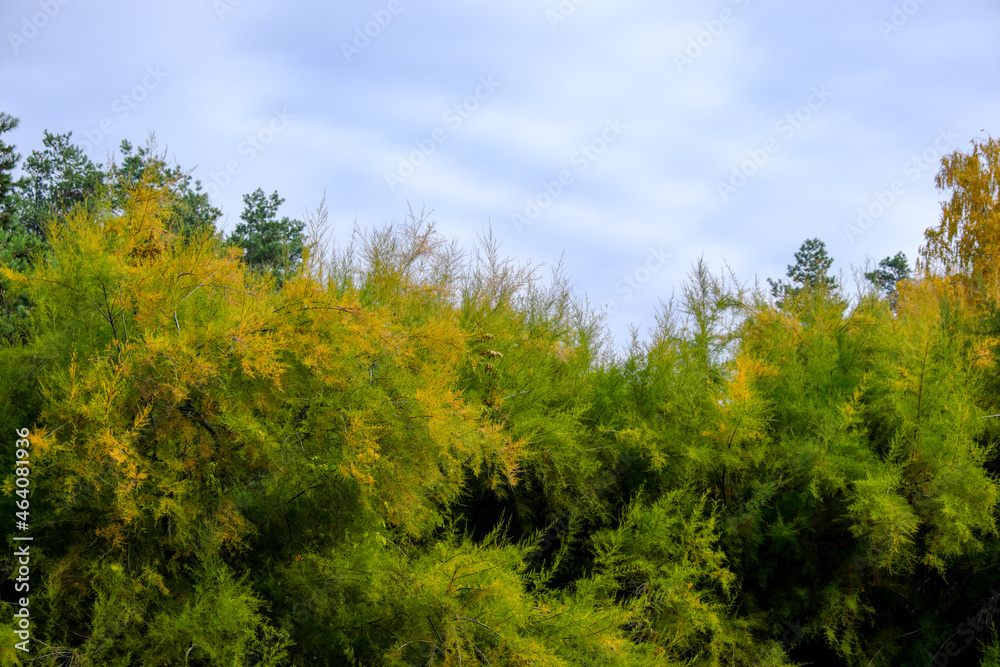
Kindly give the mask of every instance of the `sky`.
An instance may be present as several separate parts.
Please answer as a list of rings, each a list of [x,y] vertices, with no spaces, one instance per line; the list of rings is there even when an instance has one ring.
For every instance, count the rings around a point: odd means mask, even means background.
[[[852,270],[902,251],[914,261],[926,229],[937,224],[944,194],[933,186],[941,157],[1000,132],[1000,4],[993,0],[843,0],[834,4],[731,0],[661,2],[610,0],[357,1],[352,3],[254,2],[247,0],[174,0],[162,3],[113,0],[4,0],[0,8],[0,109],[22,120],[7,138],[23,155],[40,148],[43,132],[66,133],[96,162],[104,163],[123,140],[142,145],[153,130],[160,148],[201,182],[224,214],[221,227],[230,231],[239,221],[243,195],[259,187],[286,198],[280,214],[302,219],[325,197],[335,236],[345,240],[356,223],[369,227],[405,221],[408,209],[429,211],[439,230],[468,249],[491,227],[504,255],[553,267],[561,259],[579,294],[604,313],[614,338],[624,343],[632,325],[644,334],[654,324],[660,303],[679,293],[694,263],[702,257],[717,274],[727,264],[742,282],[782,277],[805,239],[820,238],[849,282]]]

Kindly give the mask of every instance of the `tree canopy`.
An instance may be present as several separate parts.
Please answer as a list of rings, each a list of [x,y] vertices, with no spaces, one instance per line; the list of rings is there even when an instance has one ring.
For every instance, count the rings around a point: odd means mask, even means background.
[[[306,223],[286,217],[277,218],[277,212],[284,200],[275,190],[269,197],[259,188],[243,197],[244,209],[240,216],[242,222],[236,226],[228,241],[244,250],[244,261],[254,270],[269,271],[280,281],[292,272],[303,256],[303,240],[302,231]]]
[[[775,281],[769,278],[772,296],[779,297],[789,296],[793,297],[799,294],[804,290],[811,291],[824,291],[836,287],[837,280],[827,274],[833,263],[827,252],[825,243],[817,238],[806,240],[795,254],[796,263],[787,267],[787,276],[791,281]]]
[[[20,304],[17,334],[0,343],[0,423],[30,433],[2,439],[4,461],[28,460],[0,474],[0,510],[30,527],[6,530],[5,572],[19,571],[14,536],[30,535],[30,589],[0,595],[9,640],[0,646],[0,665],[234,666],[399,665],[681,665],[695,667],[826,664],[874,667],[939,664],[959,655],[964,664],[994,665],[1000,644],[993,630],[997,560],[1000,314],[978,284],[923,264],[914,275],[901,252],[866,275],[875,287],[848,301],[828,273],[833,262],[819,239],[806,240],[783,282],[761,291],[695,262],[677,300],[663,305],[650,336],[621,351],[610,346],[601,316],[573,294],[563,271],[541,280],[538,267],[503,258],[491,231],[466,252],[442,236],[427,215],[411,213],[404,223],[361,229],[323,248],[329,224],[323,207],[305,223],[277,215],[282,199],[259,188],[245,197],[242,224],[225,240],[215,227],[217,208],[153,147],[121,146],[121,159],[97,171],[86,194],[69,186],[90,169],[59,135],[46,135],[48,149],[74,169],[19,188],[14,148],[0,142],[8,190],[35,203],[4,203],[9,228],[38,241],[28,260],[18,261],[10,235],[0,245],[5,304]],[[29,609],[29,639],[20,638],[22,609]]]
[[[1000,140],[992,138],[985,140],[972,140],[972,149],[967,154],[957,150],[943,158],[941,170],[934,180],[940,190],[951,190],[950,198],[943,203],[941,220],[938,226],[925,231],[925,244],[921,249],[921,262],[926,269],[948,274],[954,274],[988,283],[995,299],[997,293],[996,286],[998,279],[997,264],[1000,259],[1000,161]]]

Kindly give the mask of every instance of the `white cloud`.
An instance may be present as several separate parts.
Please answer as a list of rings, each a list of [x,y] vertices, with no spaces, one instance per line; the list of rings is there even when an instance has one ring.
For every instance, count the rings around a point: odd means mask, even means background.
[[[841,229],[873,195],[896,179],[907,157],[926,148],[940,127],[953,125],[963,150],[994,118],[999,99],[1000,7],[986,0],[928,3],[886,40],[876,22],[892,12],[892,3],[849,0],[834,6],[720,2],[714,5],[588,0],[552,30],[545,12],[558,9],[559,1],[420,4],[402,0],[406,8],[349,63],[339,45],[387,3],[374,0],[353,7],[240,3],[220,21],[209,1],[188,1],[156,5],[116,2],[70,6],[21,50],[0,57],[0,108],[23,118],[14,139],[23,153],[41,146],[41,130],[80,132],[101,118],[112,98],[131,88],[144,66],[162,64],[172,75],[93,157],[125,138],[142,143],[149,128],[203,181],[238,154],[240,143],[267,123],[274,109],[287,108],[296,118],[219,197],[232,223],[241,209],[241,195],[259,186],[286,196],[286,215],[315,207],[324,189],[338,228],[403,219],[406,201],[436,210],[443,229],[470,241],[489,219],[511,253],[553,263],[564,250],[582,294],[614,296],[614,282],[634,269],[651,242],[670,244],[674,258],[608,321],[622,340],[630,320],[644,329],[652,324],[656,302],[682,283],[691,262],[703,254],[713,267],[726,258],[744,279],[779,277],[804,238],[824,238],[840,267],[904,251],[913,258],[924,231],[939,215],[931,171],[908,183],[906,195],[852,244]],[[776,131],[775,123],[803,103],[811,86],[827,84],[836,95],[779,148],[729,203],[720,201],[715,184]],[[569,163],[574,150],[598,134],[605,119],[618,115],[629,128],[520,235],[509,218]],[[387,188],[384,174],[440,126],[448,136],[395,194]],[[493,75],[502,85],[456,129],[443,122],[444,112],[474,92],[479,77]],[[15,0],[0,7],[0,24],[15,31],[36,2]],[[702,51],[680,72],[673,56],[701,37]],[[720,33],[715,22],[727,8],[734,18]]]

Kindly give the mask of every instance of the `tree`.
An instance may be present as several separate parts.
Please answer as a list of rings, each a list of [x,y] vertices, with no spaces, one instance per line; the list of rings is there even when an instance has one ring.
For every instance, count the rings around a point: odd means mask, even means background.
[[[865,277],[883,292],[888,295],[895,291],[898,283],[910,278],[911,274],[907,258],[902,251],[891,257],[887,257],[880,261],[876,270],[865,273]]]
[[[361,231],[327,257],[294,249],[302,224],[276,215],[282,200],[259,189],[246,197],[236,248],[206,230],[204,207],[189,227],[178,222],[182,172],[152,148],[122,144],[122,160],[105,168],[99,194],[72,205],[47,227],[46,252],[0,266],[9,295],[30,304],[30,337],[0,348],[0,422],[29,428],[28,442],[0,439],[0,459],[15,460],[30,448],[32,549],[31,627],[39,664],[299,667],[325,665],[566,665],[786,667],[792,664],[921,665],[984,632],[995,610],[995,563],[1000,562],[997,350],[1000,312],[984,323],[982,304],[956,280],[910,276],[905,254],[885,258],[866,276],[894,300],[859,298],[846,309],[822,241],[806,240],[772,298],[696,264],[676,306],[666,303],[648,344],[635,337],[625,354],[608,352],[598,315],[575,297],[563,272],[542,285],[534,266],[503,259],[491,233],[471,255],[445,240],[421,214],[405,224]],[[20,466],[0,475],[0,514],[11,516],[29,491],[18,486]],[[17,165],[16,153],[0,141],[0,179]],[[312,221],[311,248],[321,244],[323,206]],[[15,665],[20,659],[0,644],[0,665]],[[8,549],[0,568],[20,567]],[[997,637],[983,658],[996,664]],[[5,220],[20,230],[18,205]]]
[[[187,173],[183,173],[179,177],[175,186],[176,196],[172,206],[172,215],[168,221],[168,227],[176,234],[185,239],[190,239],[193,235],[205,232],[216,234],[221,234],[217,230],[216,223],[223,214],[220,209],[212,205],[207,193],[203,191],[200,180],[195,180],[192,187],[191,176]]]
[[[32,255],[44,247],[42,241],[27,230],[19,216],[17,192],[24,182],[13,179],[13,172],[20,158],[13,145],[8,145],[0,139],[0,266],[6,266],[18,271],[27,271],[31,263]],[[0,341],[11,343],[25,340],[27,333],[26,327],[29,305],[27,299],[20,296],[13,299],[8,298],[6,281],[0,277]],[[16,128],[20,120],[0,111],[0,136]]]
[[[897,287],[900,282],[911,279],[911,271],[906,256],[902,251],[891,257],[887,257],[880,261],[876,270],[865,273],[865,277],[875,285],[890,301],[894,310],[897,299]]]
[[[992,475],[994,438],[983,433],[994,420],[984,420],[984,382],[992,369],[976,364],[976,320],[959,291],[935,280],[900,284],[896,317],[880,302],[864,298],[846,313],[836,299],[797,300],[793,313],[764,304],[747,323],[741,336],[739,359],[765,370],[734,386],[719,403],[724,421],[707,433],[723,446],[706,463],[726,465],[726,479],[733,479],[734,495],[746,504],[728,524],[722,546],[742,581],[741,605],[804,625],[807,644],[827,643],[845,658],[847,664],[866,664],[879,652],[884,664],[927,664],[923,648],[935,642],[934,650],[954,634],[954,600],[989,589],[981,578],[960,595],[951,581],[964,560],[995,546],[998,487]],[[924,640],[896,641],[917,621],[930,630]],[[903,597],[888,601],[878,590],[893,590]],[[918,610],[895,600],[914,600],[921,599]],[[759,433],[759,441],[748,437],[747,430]],[[879,631],[864,630],[871,622]]]
[[[954,274],[995,283],[998,277],[997,264],[1000,259],[1000,140],[991,137],[986,141],[975,139],[970,152],[955,151],[941,160],[942,167],[935,180],[938,190],[952,190],[950,198],[942,203],[942,217],[939,226],[925,230],[925,244],[921,249],[920,266],[927,271],[937,271],[946,275]]]
[[[244,260],[251,269],[272,273],[280,282],[293,271],[301,259],[304,245],[302,231],[305,226],[303,222],[285,217],[277,220],[277,210],[284,201],[275,190],[268,198],[259,187],[253,193],[243,196],[245,208],[240,217],[243,222],[236,227],[229,238],[229,242],[244,249]]]
[[[775,281],[769,278],[768,281],[771,286],[772,296],[778,297],[798,295],[803,289],[814,290],[827,290],[836,287],[837,283],[836,278],[826,275],[834,261],[828,256],[824,242],[815,237],[805,241],[795,255],[796,263],[787,267],[787,275],[792,281]]]
[[[578,651],[592,664],[626,655],[650,657],[651,647],[632,647],[619,629],[640,613],[618,606],[592,585],[571,598],[525,587],[522,547],[450,540],[447,514],[470,478],[516,462],[518,447],[482,406],[462,395],[463,366],[490,358],[472,351],[446,290],[433,255],[441,245],[429,232],[394,238],[372,234],[365,246],[386,264],[369,264],[358,288],[298,272],[275,291],[271,280],[204,235],[187,244],[163,244],[167,192],[143,180],[117,206],[77,207],[51,234],[52,251],[31,276],[6,269],[3,274],[33,297],[38,335],[28,347],[0,350],[0,371],[34,369],[32,463],[53,467],[38,487],[39,497],[56,497],[37,514],[48,560],[38,570],[47,587],[38,597],[46,621],[32,636],[58,651],[73,651],[92,664],[129,664],[128,655],[144,664],[283,664],[287,643],[281,628],[307,627],[295,664],[341,664],[343,655],[376,656],[365,664],[401,665],[427,661],[428,651],[480,657],[494,665],[511,665],[551,654],[548,664],[570,664]],[[305,626],[300,590],[310,595],[312,624]],[[0,404],[7,403],[13,387],[0,382]],[[541,358],[546,344],[531,346]],[[557,630],[561,642],[544,641]]]
[[[8,145],[0,138],[0,229],[9,229],[13,216],[13,195],[18,184],[13,177],[13,172],[21,157],[13,145]],[[17,128],[20,120],[4,112],[0,112],[0,136]]]
[[[46,225],[63,217],[76,205],[94,201],[100,194],[104,181],[104,174],[84,153],[81,148],[71,143],[71,133],[52,134],[45,130],[43,141],[44,150],[32,152],[23,164],[26,175],[20,188],[20,215],[26,230],[44,240],[47,235]]]
[[[159,154],[154,134],[150,133],[146,145],[136,148],[129,142],[123,139],[119,148],[122,158],[120,164],[112,161],[107,168],[106,177],[109,182],[113,201],[119,202],[127,198],[131,190],[144,178],[158,186],[167,187],[172,195],[166,220],[167,229],[188,243],[194,235],[203,233],[217,234],[216,223],[222,214],[220,209],[211,205],[208,195],[202,190],[200,181],[196,181],[192,188],[190,172],[184,170],[177,164],[172,165],[167,162],[166,153]]]

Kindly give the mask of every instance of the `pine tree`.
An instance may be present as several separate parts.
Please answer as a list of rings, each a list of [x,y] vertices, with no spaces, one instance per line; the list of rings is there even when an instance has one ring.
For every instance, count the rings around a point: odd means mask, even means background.
[[[259,187],[253,193],[243,196],[245,209],[239,217],[242,221],[230,235],[229,242],[244,250],[244,260],[251,269],[269,272],[275,276],[280,284],[295,268],[302,258],[304,223],[287,217],[277,218],[277,212],[284,200],[275,191],[268,198]]]
[[[19,209],[17,193],[24,184],[22,180],[15,180],[13,174],[21,157],[16,151],[14,146],[8,144],[0,138],[0,266],[6,266],[17,271],[26,271],[31,267],[32,256],[44,250],[44,243],[27,229],[21,218],[22,213]],[[27,327],[30,304],[24,296],[11,299],[8,295],[8,287],[0,277],[0,341],[7,344],[23,343],[29,335]],[[18,126],[20,120],[0,111],[0,137]]]
[[[15,180],[13,175],[21,156],[16,150],[14,146],[6,143],[0,138],[0,229],[7,230],[13,226],[14,208],[13,196],[18,184]],[[4,112],[0,112],[0,136],[17,128],[20,120]]]
[[[865,277],[870,281],[887,297],[893,297],[897,292],[898,283],[911,279],[911,271],[905,253],[900,252],[892,257],[887,257],[880,261],[876,269],[865,273]]]
[[[43,240],[47,239],[51,224],[68,214],[75,206],[94,202],[100,197],[104,183],[104,174],[83,152],[81,148],[70,141],[72,133],[54,134],[45,131],[42,151],[33,151],[26,159],[24,165],[25,176],[19,189],[19,215],[26,229]]]
[[[136,184],[144,179],[169,188],[172,194],[166,224],[167,229],[186,243],[193,237],[204,233],[217,234],[216,223],[223,213],[211,204],[207,194],[202,191],[200,181],[196,181],[192,188],[190,173],[186,172],[178,165],[167,163],[166,152],[159,153],[155,137],[151,132],[145,146],[134,147],[130,142],[123,140],[120,146],[121,162],[111,161],[105,171],[105,178],[108,182],[112,201],[122,201]]]
[[[827,274],[834,261],[827,254],[825,243],[816,238],[806,240],[795,254],[796,264],[787,266],[787,275],[791,282],[768,279],[773,297],[795,297],[804,290],[813,291],[824,291],[836,288],[837,280]]]

